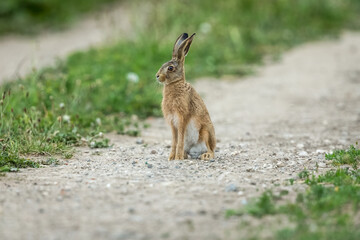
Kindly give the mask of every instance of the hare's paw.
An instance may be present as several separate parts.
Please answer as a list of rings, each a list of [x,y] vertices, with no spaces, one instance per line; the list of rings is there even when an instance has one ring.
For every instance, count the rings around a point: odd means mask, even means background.
[[[214,158],[214,154],[210,152],[205,152],[207,153],[203,153],[200,158],[202,159],[200,160],[209,160]]]
[[[184,160],[184,154],[176,154],[175,159],[176,160]]]
[[[171,153],[168,159],[169,161],[174,160],[175,160],[175,153]]]

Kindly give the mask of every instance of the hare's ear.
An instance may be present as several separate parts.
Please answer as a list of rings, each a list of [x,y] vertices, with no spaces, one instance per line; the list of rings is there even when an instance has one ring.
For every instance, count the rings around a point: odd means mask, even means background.
[[[172,55],[175,59],[177,57],[178,51],[178,50],[180,46],[183,42],[184,40],[188,38],[188,34],[186,33],[184,33],[180,35],[175,42],[173,49],[173,51]]]
[[[195,35],[195,33],[193,34],[181,43],[178,49],[177,55],[176,57],[180,60],[184,60],[184,57],[187,55],[191,45],[194,37]]]

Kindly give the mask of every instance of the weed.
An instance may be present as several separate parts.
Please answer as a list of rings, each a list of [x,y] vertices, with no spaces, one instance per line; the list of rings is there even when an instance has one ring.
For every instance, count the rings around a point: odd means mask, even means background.
[[[256,201],[254,205],[250,206],[247,208],[247,212],[252,215],[258,217],[262,217],[262,216],[275,213],[275,207],[272,192],[268,191],[262,194],[260,198]]]
[[[0,172],[9,172],[18,171],[19,168],[25,168],[29,167],[38,168],[39,166],[39,164],[30,160],[18,157],[19,156],[9,154],[9,153],[3,151],[1,152],[0,153]]]
[[[92,148],[108,148],[109,146],[109,139],[105,138],[105,139],[98,140],[94,140],[89,143],[89,146]]]
[[[355,146],[351,145],[348,150],[336,150],[332,153],[326,154],[325,157],[328,160],[332,160],[335,165],[341,165],[346,164],[353,165],[354,168],[357,168],[357,165],[360,161],[360,150],[358,147],[358,143],[356,142]]]
[[[60,164],[59,160],[55,158],[51,157],[46,160],[41,161],[41,164],[44,165],[56,166]]]
[[[294,183],[294,179],[289,179],[290,186],[291,185],[295,184]]]
[[[304,179],[309,177],[309,172],[306,170],[302,170],[304,171],[301,171],[298,175],[300,179]]]
[[[65,159],[69,159],[73,157],[74,153],[74,151],[72,148],[71,150],[65,151],[63,155]]]

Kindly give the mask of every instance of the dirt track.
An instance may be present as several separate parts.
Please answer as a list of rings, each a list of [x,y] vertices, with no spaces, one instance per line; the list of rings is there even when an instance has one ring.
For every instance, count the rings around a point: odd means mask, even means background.
[[[2,239],[233,239],[241,239],[246,230],[238,226],[240,219],[224,219],[225,209],[241,207],[266,189],[296,191],[305,187],[299,183],[287,187],[288,179],[293,178],[304,168],[315,169],[317,164],[321,172],[331,166],[324,159],[324,152],[354,144],[360,137],[360,33],[344,33],[340,40],[312,43],[301,46],[285,54],[281,62],[261,68],[257,75],[234,81],[199,79],[194,86],[203,95],[214,123],[219,142],[215,161],[205,162],[197,160],[174,161],[168,162],[170,131],[162,119],[151,119],[152,127],[143,133],[144,144],[136,144],[136,138],[110,135],[114,148],[97,151],[84,148],[78,149],[74,158],[57,167],[49,167],[38,169],[25,169],[18,173],[10,173],[0,179],[0,235]]]

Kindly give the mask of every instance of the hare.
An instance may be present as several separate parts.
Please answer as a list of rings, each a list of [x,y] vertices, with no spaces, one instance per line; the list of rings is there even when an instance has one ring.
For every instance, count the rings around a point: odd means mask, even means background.
[[[177,39],[174,46],[171,60],[163,64],[156,75],[157,80],[164,85],[163,90],[162,111],[165,119],[171,127],[172,133],[172,145],[169,160],[181,160],[185,158],[189,155],[193,158],[200,158],[204,160],[214,159],[214,152],[216,144],[214,128],[207,109],[201,97],[189,83],[185,79],[185,74],[184,61],[194,37],[195,33],[189,37],[187,33],[183,33]]]

